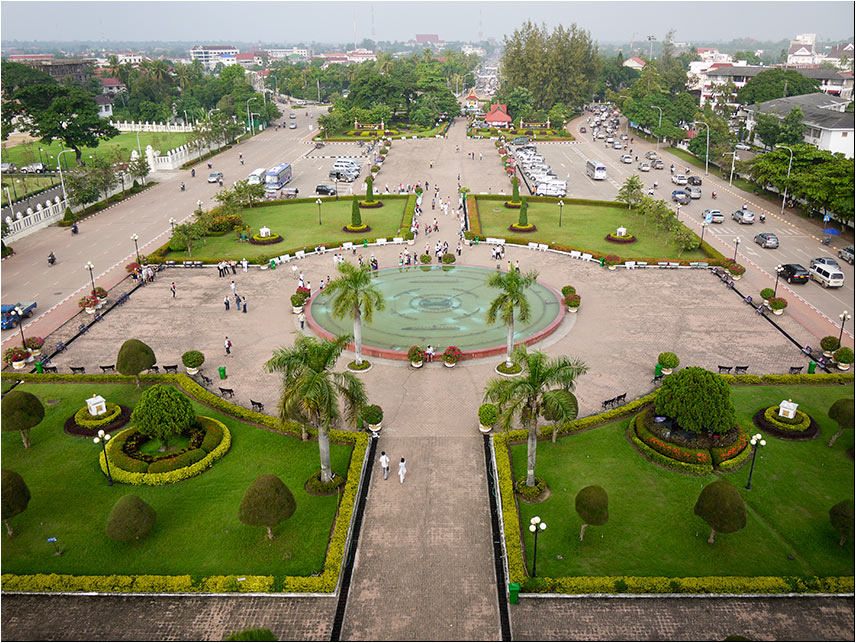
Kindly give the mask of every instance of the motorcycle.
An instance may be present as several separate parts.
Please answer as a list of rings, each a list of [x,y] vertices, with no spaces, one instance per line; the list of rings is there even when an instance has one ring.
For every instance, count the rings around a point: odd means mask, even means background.
[[[714,190],[711,195],[713,200],[716,200],[717,196],[717,194]]]
[[[74,235],[78,234],[79,230],[79,229],[76,223],[73,223],[71,227],[71,231],[73,235]]]
[[[47,260],[49,265],[49,266],[53,266],[56,262],[56,259],[53,253],[50,253]]]
[[[180,190],[183,192],[185,191],[186,187],[184,182],[181,182],[180,186]]]
[[[762,224],[764,224],[766,220],[766,215],[762,213],[759,215],[759,219]]]

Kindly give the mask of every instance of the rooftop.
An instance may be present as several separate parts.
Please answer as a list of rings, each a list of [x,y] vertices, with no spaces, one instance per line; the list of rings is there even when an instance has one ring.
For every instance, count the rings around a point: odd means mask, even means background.
[[[804,115],[803,122],[808,125],[829,130],[854,129],[854,112],[847,113],[838,110],[842,105],[846,105],[850,101],[819,92],[805,95],[776,99],[751,106],[751,111],[776,115],[782,117],[789,113],[794,107],[800,107]]]

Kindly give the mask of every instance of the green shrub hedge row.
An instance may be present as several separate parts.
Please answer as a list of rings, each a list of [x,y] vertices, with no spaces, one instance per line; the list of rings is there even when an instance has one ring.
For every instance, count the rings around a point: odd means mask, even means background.
[[[651,433],[645,425],[645,412],[637,414],[631,425],[636,437],[649,448],[667,459],[702,467],[708,472],[712,472],[713,468],[711,456],[708,451],[683,447],[664,441]],[[662,459],[658,459],[662,464]]]
[[[715,466],[721,469],[723,462],[729,462],[732,469],[739,465],[735,462],[742,454],[741,464],[745,456],[744,452],[748,453],[750,451],[749,447],[749,437],[740,425],[739,428],[738,438],[730,445],[721,447],[714,447],[710,449],[710,453]]]
[[[775,405],[766,409],[764,413],[764,418],[768,423],[781,430],[796,433],[807,431],[811,424],[811,417],[802,411],[796,410],[794,419],[783,418],[778,415],[779,406]]]
[[[243,580],[239,581],[236,575],[204,577],[195,581],[190,575],[174,576],[138,575],[77,576],[58,574],[45,574],[23,575],[4,574],[1,578],[3,591],[56,592],[93,592],[110,593],[123,592],[146,593],[180,593],[203,592],[216,593],[239,592],[272,592],[275,580],[273,576],[240,576]]]
[[[108,425],[117,419],[121,413],[121,408],[118,404],[110,402],[106,402],[106,413],[98,417],[94,417],[89,414],[88,407],[84,407],[78,410],[74,416],[74,421],[81,427],[88,429],[95,430],[100,429]]]

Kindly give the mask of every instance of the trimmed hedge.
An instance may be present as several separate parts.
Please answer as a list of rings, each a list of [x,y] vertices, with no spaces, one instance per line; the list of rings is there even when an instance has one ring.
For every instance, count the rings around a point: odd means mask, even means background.
[[[764,412],[764,418],[768,423],[781,430],[798,433],[808,430],[811,424],[811,417],[802,411],[796,410],[794,419],[785,418],[778,415],[779,405],[768,407]]]
[[[649,460],[670,469],[700,475],[707,475],[713,472],[713,467],[709,453],[704,453],[701,461],[697,456],[703,454],[695,451],[671,445],[670,454],[664,454],[658,449],[663,449],[661,441],[649,433],[644,425],[643,414],[638,414],[628,428],[628,434],[631,441],[643,455]]]
[[[670,578],[666,577],[638,577],[634,576],[600,577],[578,577],[552,578],[543,577],[526,579],[522,586],[523,591],[532,593],[595,594],[626,593],[635,594],[658,593],[709,594],[760,594],[815,593],[849,594],[854,592],[854,577],[788,577],[766,576],[751,577],[723,576]]]
[[[118,418],[122,412],[120,405],[110,402],[106,402],[106,412],[103,416],[94,417],[89,414],[88,407],[84,407],[78,410],[73,417],[75,423],[81,427],[86,429],[95,430],[101,429],[110,424]]]

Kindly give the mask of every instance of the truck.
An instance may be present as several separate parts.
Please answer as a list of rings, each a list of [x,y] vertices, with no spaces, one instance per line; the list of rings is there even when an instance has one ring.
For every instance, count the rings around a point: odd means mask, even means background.
[[[16,312],[16,309],[20,309],[20,316],[28,318],[32,316],[32,312],[37,306],[37,302],[20,302],[13,305],[3,304],[0,308],[0,313],[2,313],[2,322],[0,322],[1,329],[7,329],[15,327],[19,321],[19,313]]]

